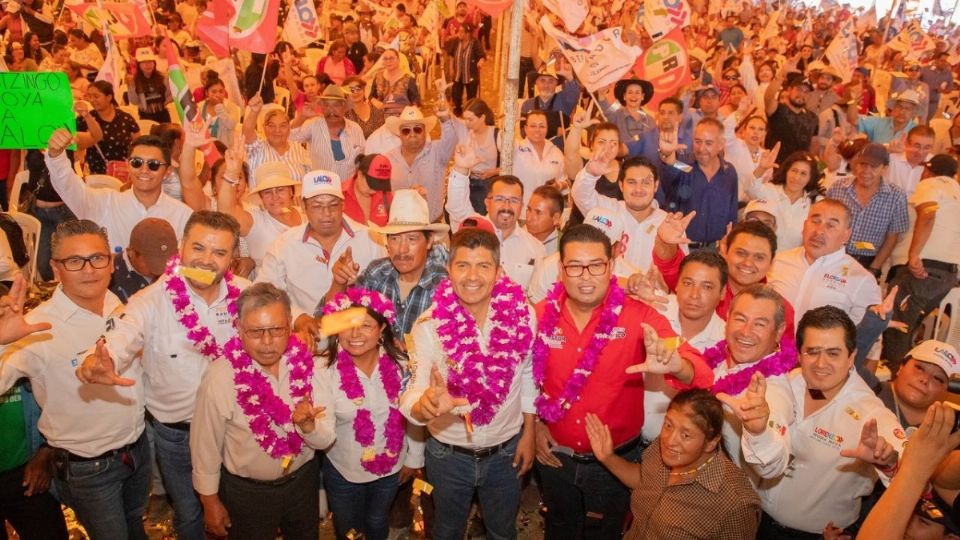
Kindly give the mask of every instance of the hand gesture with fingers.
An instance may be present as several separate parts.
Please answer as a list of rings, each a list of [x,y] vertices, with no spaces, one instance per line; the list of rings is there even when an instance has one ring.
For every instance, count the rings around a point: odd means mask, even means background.
[[[758,164],[758,168],[761,168],[766,171],[778,167],[776,161],[780,151],[781,143],[778,141],[770,150],[764,149],[761,154]]]
[[[660,240],[668,244],[677,245],[688,244],[690,241],[686,234],[686,230],[692,220],[696,215],[696,211],[692,211],[685,215],[679,212],[670,214],[663,220],[658,228],[657,235]]]
[[[209,134],[209,127],[213,119],[212,118],[204,119],[198,114],[196,119],[187,122],[185,128],[184,146],[190,148],[199,148],[211,141]]]
[[[898,455],[892,446],[878,432],[878,424],[876,418],[872,418],[863,425],[860,439],[856,448],[841,450],[840,456],[858,459],[878,466],[882,468],[891,468],[897,463]]]
[[[659,150],[661,154],[667,154],[665,155],[673,154],[679,151],[686,150],[687,145],[663,138],[661,138],[659,142]]]
[[[449,412],[453,409],[457,407],[469,405],[469,401],[464,398],[455,398],[450,395],[446,382],[436,366],[432,366],[430,386],[424,392],[419,401],[421,413],[429,420],[433,419]]]
[[[736,416],[740,419],[744,429],[755,435],[760,435],[766,428],[770,413],[769,407],[765,398],[766,386],[766,378],[760,373],[755,371],[747,388],[740,397],[735,397],[725,393],[717,393],[717,398],[732,410]]]
[[[641,323],[644,336],[644,344],[646,355],[646,361],[640,364],[631,365],[626,369],[627,373],[674,374],[681,372],[682,367],[682,360],[676,348],[668,346],[665,340],[661,338],[653,327],[646,323]]]
[[[888,144],[888,149],[889,153],[900,153],[904,152],[906,146],[906,142],[907,134],[905,133],[898,137],[892,140]]]
[[[589,117],[586,111],[579,111],[574,117],[572,121],[572,126],[579,129],[584,130],[596,124],[600,123],[599,119]]]
[[[611,162],[616,158],[618,148],[609,148],[605,147],[596,151],[584,167],[588,173],[594,176],[603,176],[609,170]]]
[[[132,386],[136,383],[131,379],[121,377],[117,374],[114,362],[105,346],[105,341],[101,338],[97,342],[94,354],[87,356],[81,365],[76,371],[76,375],[80,381],[86,384],[98,384],[114,386]]]
[[[588,413],[585,415],[586,431],[591,447],[592,452],[598,461],[602,462],[609,458],[614,453],[614,449],[612,435],[608,426],[603,423],[594,413]]]
[[[359,274],[360,265],[353,260],[352,255],[352,247],[347,247],[345,251],[335,263],[332,269],[333,278],[337,284],[345,287],[353,285],[356,281]]]
[[[305,399],[296,405],[292,414],[292,420],[300,429],[304,433],[308,434],[313,432],[315,427],[315,421],[322,418],[325,414],[325,407],[314,407],[308,399]]]
[[[667,288],[659,271],[655,265],[651,265],[647,272],[643,273],[638,272],[630,276],[627,283],[627,292],[661,312],[669,302]]]
[[[16,273],[8,294],[0,297],[0,345],[8,344],[33,333],[51,329],[51,325],[47,323],[40,323],[30,324],[23,318],[23,309],[25,302],[28,288],[26,282],[20,273]]]
[[[264,105],[263,99],[259,93],[257,93],[247,102],[247,106],[254,115],[259,114],[262,109]]]
[[[467,176],[473,168],[478,164],[482,162],[482,159],[477,156],[471,147],[463,145],[457,145],[456,148],[454,158],[455,161],[454,166],[459,172]]]
[[[238,130],[235,134],[230,146],[226,151],[224,156],[225,162],[224,171],[226,176],[233,180],[239,180],[243,167],[246,156],[246,147],[243,140],[242,134]]]

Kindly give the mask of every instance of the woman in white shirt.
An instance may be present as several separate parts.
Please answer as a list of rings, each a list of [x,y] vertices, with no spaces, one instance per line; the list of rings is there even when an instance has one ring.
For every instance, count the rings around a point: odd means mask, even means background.
[[[204,120],[209,122],[209,130],[212,137],[226,145],[231,144],[234,139],[235,130],[240,121],[241,112],[238,106],[228,100],[226,87],[215,71],[209,71],[204,87],[206,99],[198,104],[198,108]]]
[[[758,114],[754,114],[741,121],[736,130],[736,136],[727,139],[726,150],[724,159],[734,166],[738,175],[738,200],[745,202],[753,197],[748,194],[746,187],[756,181],[766,170],[770,168],[776,157],[765,150],[763,144],[766,136],[767,124],[767,119]]]
[[[468,151],[472,151],[479,161],[470,171],[470,200],[474,210],[481,214],[486,214],[485,200],[490,188],[489,180],[499,174],[499,130],[494,124],[494,113],[483,100],[476,98],[467,102],[464,107],[461,119],[455,123],[459,141]]]
[[[774,172],[770,181],[764,181],[771,175],[765,174],[762,178],[750,183],[747,187],[747,192],[752,198],[763,199],[776,206],[778,253],[801,246],[803,224],[813,202],[822,197],[819,184],[820,174],[816,158],[806,152],[798,151],[789,155]]]
[[[412,477],[418,468],[422,467],[423,447],[413,452],[405,433],[406,423],[399,411],[398,400],[408,375],[404,368],[408,360],[406,353],[399,349],[392,328],[396,323],[396,312],[391,301],[378,292],[362,289],[353,289],[338,295],[325,306],[323,317],[331,317],[351,307],[363,307],[365,312],[359,325],[330,337],[326,354],[328,367],[320,381],[325,385],[324,395],[329,396],[321,423],[324,429],[333,429],[337,440],[326,451],[326,459],[323,464],[323,479],[334,521],[336,538],[350,538],[350,530],[369,540],[386,540],[389,533],[388,519],[389,511],[400,485]]]
[[[525,219],[526,207],[534,190],[552,180],[560,181],[566,178],[564,171],[564,157],[562,151],[555,145],[546,139],[548,128],[547,114],[542,111],[534,111],[528,112],[525,127],[525,138],[514,145],[513,174],[519,178],[523,185],[523,203],[521,211]]]

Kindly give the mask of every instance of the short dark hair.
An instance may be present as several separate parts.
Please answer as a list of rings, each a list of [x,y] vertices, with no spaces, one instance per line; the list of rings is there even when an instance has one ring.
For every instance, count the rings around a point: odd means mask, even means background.
[[[171,162],[171,146],[165,143],[165,142],[161,137],[154,135],[142,135],[133,140],[130,145],[130,155],[132,155],[133,149],[138,146],[142,146],[153,147],[159,149],[165,162],[169,166]]]
[[[84,235],[93,235],[101,238],[109,251],[111,246],[108,237],[106,229],[102,227],[93,221],[86,219],[73,219],[75,220],[65,221],[57,225],[56,229],[51,238],[51,253],[55,252],[63,241],[72,237]]]
[[[217,230],[228,231],[232,233],[234,241],[233,249],[239,244],[240,230],[240,226],[237,220],[232,216],[228,214],[216,211],[208,210],[200,210],[194,212],[187,221],[184,230],[184,237],[186,237],[190,230],[195,226],[203,226]]]
[[[171,122],[154,124],[150,130],[150,135],[159,137],[164,145],[170,150],[172,156],[173,148],[177,141],[183,139],[184,133],[183,128],[179,125]],[[171,160],[167,159],[168,163]]]
[[[730,311],[741,296],[749,296],[755,299],[763,299],[772,301],[775,305],[775,323],[778,328],[785,324],[786,316],[786,305],[784,299],[772,286],[760,283],[758,283],[743,289],[735,295],[730,304]]]
[[[907,134],[907,141],[914,137],[924,137],[935,138],[936,134],[934,130],[928,125],[918,125],[910,129]]]
[[[661,101],[658,106],[658,110],[665,104],[673,105],[679,113],[683,113],[684,107],[683,102],[678,98],[674,96],[669,96]]]
[[[847,221],[846,225],[848,229],[852,229],[853,223],[853,214],[849,207],[840,200],[832,198],[824,198],[814,202],[811,206],[811,211],[813,206],[819,205],[821,204],[841,209],[844,213]]]
[[[459,231],[452,236],[450,248],[450,261],[452,262],[457,249],[461,248],[472,249],[484,248],[490,251],[493,255],[495,260],[499,265],[500,259],[500,242],[496,235],[490,232],[481,229],[473,228],[467,228]]]
[[[261,282],[252,285],[241,292],[236,302],[237,315],[237,319],[241,319],[246,311],[258,309],[277,303],[283,305],[288,319],[291,319],[291,300],[286,292],[267,282]]]
[[[522,195],[524,191],[524,187],[522,182],[515,176],[511,175],[496,175],[490,179],[490,190],[492,190],[495,184],[500,183],[512,186],[519,186]]]
[[[617,125],[611,122],[602,122],[595,125],[590,128],[588,140],[590,145],[592,145],[597,136],[599,132],[604,131],[611,131],[616,132],[619,140],[619,129]]]
[[[566,246],[571,243],[577,242],[586,243],[598,243],[603,245],[605,256],[612,259],[612,245],[608,236],[598,228],[588,224],[583,223],[569,226],[561,236],[559,243],[559,251],[561,260],[563,260]]]
[[[846,312],[834,306],[827,305],[810,310],[805,313],[798,324],[796,340],[798,348],[802,348],[804,341],[806,328],[812,328],[826,330],[841,327],[844,331],[844,339],[848,355],[856,348],[856,326]]]
[[[705,435],[707,440],[713,440],[721,435],[724,421],[724,412],[722,403],[708,389],[692,388],[678,393],[669,403],[668,410],[689,407],[693,414],[693,421]]]
[[[547,112],[539,109],[535,109],[526,113],[525,118],[527,121],[532,116],[536,115],[537,116],[542,116],[545,121],[549,121],[549,117]]]
[[[766,239],[770,245],[771,253],[771,257],[777,253],[777,237],[775,232],[768,226],[758,221],[742,221],[734,226],[727,235],[726,240],[726,247],[729,248],[733,243],[736,237],[741,234],[747,234]]]
[[[718,253],[705,250],[699,250],[691,253],[682,259],[679,269],[679,273],[682,274],[685,267],[691,263],[698,263],[718,270],[720,275],[720,284],[722,288],[726,285],[728,278],[728,267],[726,261]]]
[[[618,176],[617,182],[621,183],[624,181],[627,171],[632,168],[639,167],[644,167],[649,169],[652,173],[655,181],[659,182],[659,172],[657,167],[645,156],[634,156],[626,158],[621,165]]]
[[[549,185],[541,185],[533,191],[532,195],[537,195],[551,202],[553,207],[553,213],[562,213],[565,207],[565,200],[561,192],[556,187]]]
[[[494,113],[488,104],[483,100],[479,98],[475,98],[468,101],[463,108],[463,113],[468,111],[478,117],[483,116],[485,125],[491,126],[494,125]]]
[[[809,153],[802,151],[797,151],[788,155],[784,161],[779,165],[771,181],[771,184],[778,185],[785,185],[788,171],[794,164],[799,162],[806,163],[810,171],[810,177],[807,183],[803,188],[806,196],[810,198],[811,203],[822,194],[822,189],[820,186],[820,181],[821,175],[818,164],[817,159]]]

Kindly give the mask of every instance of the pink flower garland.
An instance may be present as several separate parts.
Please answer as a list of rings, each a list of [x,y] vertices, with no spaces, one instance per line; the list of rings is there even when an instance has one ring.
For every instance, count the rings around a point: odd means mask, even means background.
[[[404,428],[404,419],[398,408],[398,400],[401,388],[401,376],[399,368],[385,352],[378,361],[378,369],[384,390],[391,405],[384,427],[385,449],[377,454],[373,448],[376,430],[370,409],[360,407],[365,397],[364,388],[359,378],[355,364],[350,354],[343,350],[338,353],[336,367],[339,375],[341,391],[358,406],[353,426],[355,439],[364,449],[361,459],[363,469],[380,477],[390,473],[397,463],[403,446]]]
[[[213,362],[223,354],[220,347],[215,338],[208,328],[200,325],[199,317],[187,293],[187,285],[183,278],[176,272],[180,262],[180,256],[173,256],[167,263],[165,274],[167,280],[164,287],[173,304],[179,322],[187,331],[187,337],[192,343],[195,349],[209,361]],[[235,328],[237,311],[236,301],[240,294],[240,289],[234,285],[232,273],[228,271],[224,276],[227,288],[227,310],[232,317]]]
[[[275,393],[268,378],[244,350],[239,336],[235,336],[224,345],[224,355],[234,368],[234,383],[236,387],[238,404],[248,419],[250,429],[259,445],[267,454],[276,459],[299,455],[304,439],[296,432],[292,419],[292,408]],[[289,391],[292,402],[299,403],[312,395],[312,376],[314,369],[314,359],[305,346],[295,336],[290,336],[286,351],[281,361],[287,363],[289,374]]]
[[[610,334],[618,320],[625,300],[624,290],[617,284],[617,280],[613,276],[595,333],[566,383],[559,397],[553,398],[542,389],[546,378],[546,365],[551,351],[546,341],[552,337],[559,321],[561,312],[560,299],[564,291],[563,283],[559,282],[555,283],[548,295],[533,350],[533,373],[535,381],[541,389],[541,394],[536,400],[538,415],[546,422],[552,423],[562,420],[575,402],[579,401],[582,390],[596,366],[603,349],[610,338]]]
[[[709,390],[713,394],[724,393],[734,396],[742,392],[747,388],[754,373],[759,371],[767,378],[774,376],[786,374],[797,365],[798,353],[795,343],[792,339],[785,339],[781,341],[779,350],[754,363],[749,367],[716,380]],[[724,339],[702,353],[705,361],[710,368],[714,369],[726,360],[727,352],[727,343]]]
[[[368,308],[382,315],[392,327],[396,325],[396,310],[391,300],[377,291],[360,288],[351,288],[344,292],[338,294],[324,306],[322,314],[327,315],[342,311],[354,306],[359,306]]]
[[[437,332],[441,345],[448,358],[448,387],[452,395],[468,399],[472,406],[471,421],[477,425],[487,425],[493,420],[509,391],[517,367],[529,352],[533,338],[530,313],[521,287],[504,276],[494,286],[489,307],[491,328],[486,354],[481,350],[478,324],[473,317],[461,304],[448,278],[437,284],[433,298],[435,305],[433,317],[438,323]]]

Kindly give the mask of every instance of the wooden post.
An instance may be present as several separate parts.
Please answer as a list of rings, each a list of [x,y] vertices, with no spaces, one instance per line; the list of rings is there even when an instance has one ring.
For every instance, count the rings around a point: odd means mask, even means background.
[[[513,148],[517,123],[516,118],[518,109],[517,105],[519,80],[520,44],[523,22],[522,18],[523,14],[524,0],[513,0],[509,47],[509,60],[507,64],[506,86],[503,90],[504,118],[501,157],[501,174],[512,174],[512,168]]]

